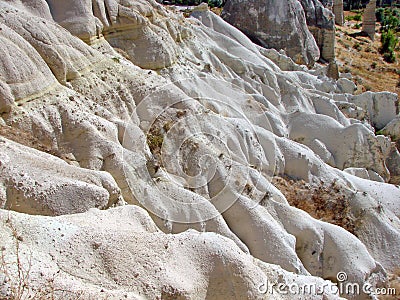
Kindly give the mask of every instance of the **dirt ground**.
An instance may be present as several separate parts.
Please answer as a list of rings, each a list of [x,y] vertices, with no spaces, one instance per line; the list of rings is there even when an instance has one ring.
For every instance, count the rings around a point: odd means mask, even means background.
[[[396,51],[397,62],[393,63],[388,63],[384,61],[381,53],[379,53],[381,34],[378,32],[381,24],[377,23],[377,31],[374,42],[367,37],[361,35],[361,28],[357,29],[357,24],[361,25],[361,21],[346,21],[344,26],[336,26],[336,50],[335,50],[340,72],[350,72],[353,76],[355,81],[359,86],[358,93],[370,90],[373,91],[390,91],[400,95],[400,52]],[[345,12],[345,16],[357,14],[352,12]]]

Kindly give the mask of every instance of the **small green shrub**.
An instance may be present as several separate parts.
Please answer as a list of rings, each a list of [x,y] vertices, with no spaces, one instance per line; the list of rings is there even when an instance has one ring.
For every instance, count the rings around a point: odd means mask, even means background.
[[[398,42],[398,38],[397,37],[393,31],[389,29],[388,31],[382,33],[381,37],[381,41],[382,45],[379,52],[383,53],[384,60],[390,63],[394,62],[396,61],[396,57],[394,51],[396,47]]]
[[[387,52],[383,54],[383,57],[386,62],[390,63],[394,63],[396,61],[396,57],[394,52],[392,50],[391,52]]]
[[[398,39],[392,30],[388,30],[387,32],[383,32],[381,36],[381,41],[382,45],[381,48],[381,52],[384,53],[390,51],[394,51],[398,42]]]
[[[361,14],[362,12],[361,8],[360,10],[361,6],[361,2],[360,4],[361,1],[358,1],[360,3],[355,3],[350,10],[350,12],[358,14]],[[357,1],[353,1],[356,2],[357,2]]]
[[[353,19],[355,21],[361,21],[362,19],[362,18],[361,14],[358,14],[354,16]]]
[[[353,48],[357,50],[357,51],[361,51],[362,49],[361,45],[359,44],[361,43],[357,43],[353,45]]]
[[[222,0],[208,0],[208,4],[211,8],[216,7],[221,7],[223,3]]]
[[[357,21],[357,22],[362,20],[362,15],[358,13],[359,14],[354,15],[350,15],[345,17],[345,20],[350,21]]]
[[[388,8],[384,9],[378,9],[376,12],[377,19],[381,24],[381,29],[382,31],[386,31],[390,29],[394,31],[395,32],[400,32],[400,9],[395,9]]]
[[[385,15],[385,11],[384,8],[378,8],[375,13],[377,22],[382,22]]]
[[[390,16],[385,16],[381,23],[382,27],[386,30],[390,30],[399,31],[400,23],[400,19],[397,17],[393,15],[388,15]]]

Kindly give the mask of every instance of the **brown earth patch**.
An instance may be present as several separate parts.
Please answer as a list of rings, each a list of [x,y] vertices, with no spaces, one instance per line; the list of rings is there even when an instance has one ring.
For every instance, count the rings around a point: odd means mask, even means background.
[[[277,177],[279,176],[273,178],[272,182],[284,195],[288,201],[289,204],[306,212],[316,219],[333,224],[337,225],[354,234],[355,232],[355,220],[351,213],[351,209],[349,203],[349,196],[342,192],[339,186],[334,182],[328,184],[321,181],[319,184],[311,184],[307,183],[303,180],[296,180],[286,177]]]
[[[30,134],[29,133],[17,128],[6,125],[0,125],[0,135],[10,140],[28,147],[33,148],[40,151],[45,152],[58,157],[62,156],[60,152],[41,142],[35,137]]]

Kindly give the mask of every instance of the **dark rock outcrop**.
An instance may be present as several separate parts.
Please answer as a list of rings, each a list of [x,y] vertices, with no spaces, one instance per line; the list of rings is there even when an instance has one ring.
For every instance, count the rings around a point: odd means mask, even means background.
[[[335,54],[334,55],[335,33],[335,19],[333,14],[331,10],[327,8],[318,0],[299,0],[305,12],[307,24],[310,31],[313,35],[320,50],[321,54],[321,58],[327,61],[331,61],[334,60]]]
[[[335,17],[335,24],[342,26],[343,26],[344,21],[343,4],[343,0],[320,0],[320,1],[324,6],[332,11]]]
[[[222,18],[234,26],[238,28],[257,43],[267,48],[284,49],[289,56],[297,63],[304,64],[311,66],[319,59],[320,53],[316,42],[308,28],[303,8],[298,0],[263,0],[265,1],[255,0],[244,1],[236,0],[228,0],[222,13]]]
[[[366,7],[363,17],[363,24],[362,31],[368,35],[371,39],[372,40],[374,40],[376,27],[375,21],[376,23],[376,18],[375,13],[377,2],[376,0],[371,0]]]

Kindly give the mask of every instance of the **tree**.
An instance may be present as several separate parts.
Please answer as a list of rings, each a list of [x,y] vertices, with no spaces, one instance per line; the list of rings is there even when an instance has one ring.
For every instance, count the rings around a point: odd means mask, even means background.
[[[208,5],[211,7],[221,7],[223,3],[222,0],[208,0]]]
[[[383,32],[382,31],[381,40],[382,45],[380,50],[384,57],[385,61],[391,63],[395,62],[396,58],[394,50],[396,48],[398,41],[398,39],[393,30],[389,29],[388,30]]]

